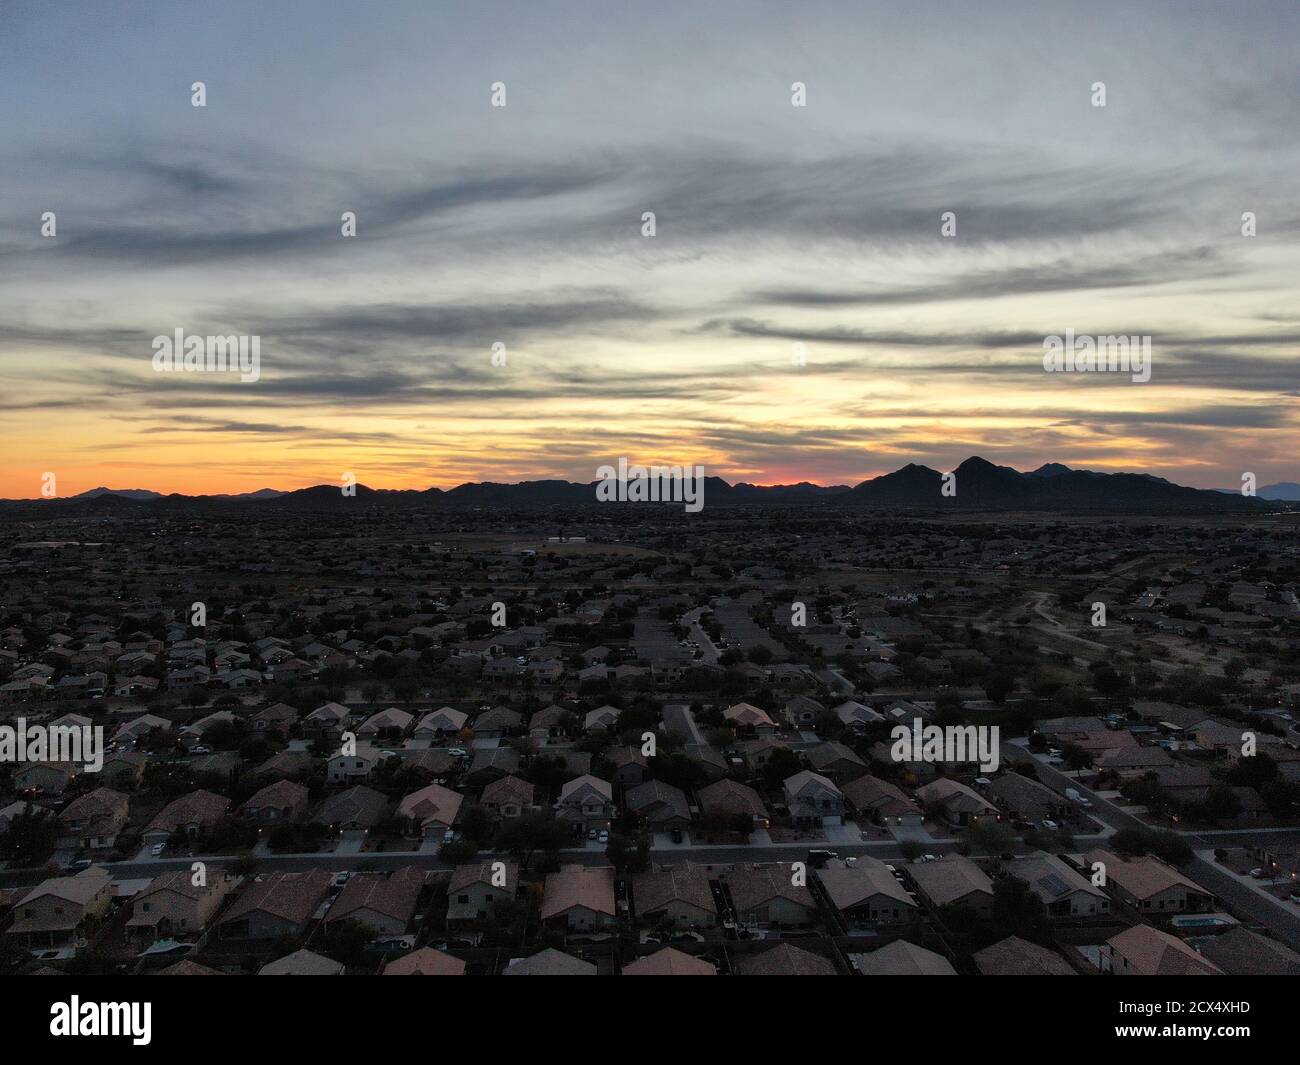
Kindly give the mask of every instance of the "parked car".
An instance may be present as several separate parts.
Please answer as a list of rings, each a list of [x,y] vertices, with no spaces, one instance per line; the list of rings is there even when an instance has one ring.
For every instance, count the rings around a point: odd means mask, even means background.
[[[609,838],[609,832],[606,830],[601,830],[598,835],[598,842],[603,844],[608,842]]]
[[[463,758],[467,756],[467,753],[465,749],[458,747],[453,747],[447,749],[447,754],[452,757],[459,758]]]
[[[165,844],[160,842],[153,845],[150,850],[151,856],[161,856],[163,853],[165,848]]]
[[[596,829],[590,829],[587,834],[587,839],[590,841],[595,841],[598,837],[598,833]]]
[[[1059,827],[1056,821],[1049,819],[1044,819],[1041,823],[1044,828],[1051,830],[1055,830]]]
[[[206,745],[197,745],[190,749],[190,754],[195,755],[208,755],[212,753],[212,751],[210,747]]]

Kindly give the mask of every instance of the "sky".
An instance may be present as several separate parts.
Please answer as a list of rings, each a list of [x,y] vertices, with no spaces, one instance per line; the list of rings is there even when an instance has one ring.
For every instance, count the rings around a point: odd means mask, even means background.
[[[61,496],[100,486],[200,493],[342,482],[396,488],[556,477],[587,482],[610,461],[698,465],[733,482],[852,484],[914,461],[947,471],[972,454],[1025,470],[1050,461],[1087,469],[1143,471],[1204,488],[1300,479],[1300,4],[1282,3],[750,3],[489,2],[76,3],[6,0],[0,21],[0,497],[37,497],[49,472]],[[155,371],[153,338],[177,331],[260,337],[260,376]],[[1044,337],[1150,335],[1152,375],[1044,372]],[[342,213],[355,212],[356,236],[342,235]]]

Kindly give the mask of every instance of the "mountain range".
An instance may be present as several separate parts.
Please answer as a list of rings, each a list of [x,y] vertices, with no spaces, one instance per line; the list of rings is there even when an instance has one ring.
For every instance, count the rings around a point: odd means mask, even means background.
[[[1300,500],[1300,486],[1286,483],[1260,488],[1254,500],[1233,492],[1185,487],[1152,475],[1077,470],[1052,462],[1025,473],[972,456],[955,468],[955,495],[943,495],[944,473],[916,463],[854,485],[822,486],[805,482],[790,485],[760,486],[741,482],[734,485],[714,476],[705,478],[705,505],[765,503],[932,510],[1032,510],[1064,512],[1231,512],[1263,506],[1262,500]],[[583,505],[596,502],[595,482],[579,483],[557,480],[537,480],[509,484],[489,482],[467,483],[451,489],[401,490],[373,489],[358,483],[355,498],[372,507],[429,505],[493,507]],[[144,506],[166,509],[202,504],[252,503],[261,506],[290,509],[330,509],[355,504],[352,498],[344,497],[338,485],[319,485],[292,491],[269,489],[233,495],[193,496],[101,487],[61,500],[2,501],[7,504],[34,503],[39,505]]]

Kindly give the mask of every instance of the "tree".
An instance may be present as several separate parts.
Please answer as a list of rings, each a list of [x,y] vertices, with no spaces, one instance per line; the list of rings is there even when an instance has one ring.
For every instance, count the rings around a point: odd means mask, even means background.
[[[1000,854],[1010,851],[1015,839],[1014,835],[1007,826],[991,818],[978,818],[967,829],[967,841],[975,853]]]
[[[1015,686],[1015,677],[1003,672],[996,672],[986,677],[983,686],[988,698],[999,705],[1003,703]]]
[[[459,821],[459,828],[465,837],[472,840],[481,845],[490,842],[494,831],[494,823],[488,811],[482,805],[474,804],[466,807],[461,814]]]
[[[1240,758],[1236,765],[1227,772],[1226,777],[1229,784],[1257,788],[1275,779],[1278,775],[1277,764],[1271,756],[1265,752],[1261,751],[1254,755]]]
[[[646,834],[640,833],[630,836],[619,833],[611,833],[606,852],[607,857],[617,872],[639,873],[649,865],[650,841]]]
[[[335,960],[349,966],[360,967],[366,963],[366,946],[377,936],[374,928],[355,919],[348,918],[328,924],[324,953]]]
[[[998,928],[1031,940],[1043,940],[1049,933],[1050,925],[1044,904],[1025,882],[1014,877],[1004,877],[994,883],[993,921]]]
[[[522,867],[527,869],[535,851],[552,852],[558,851],[570,838],[570,826],[551,818],[538,814],[534,814],[507,821],[502,827],[498,837],[498,844],[520,860]]]
[[[29,806],[11,818],[8,832],[0,837],[0,852],[17,866],[29,866],[39,864],[53,851],[57,841],[59,826],[57,819],[47,810]]]
[[[1062,759],[1068,768],[1076,771],[1091,768],[1094,763],[1092,754],[1078,745],[1067,743],[1062,748]]]
[[[785,747],[778,747],[773,752],[767,764],[762,771],[763,780],[766,787],[774,790],[780,788],[785,780],[801,771],[803,766],[798,754],[789,748]]]
[[[471,861],[477,856],[479,848],[475,842],[469,839],[462,839],[440,845],[439,854],[440,859],[454,865],[466,864]]]
[[[1097,692],[1108,700],[1112,699],[1126,689],[1128,682],[1127,678],[1108,666],[1104,666],[1095,672],[1093,679],[1093,684]]]
[[[1204,802],[1204,810],[1207,817],[1212,821],[1231,820],[1240,814],[1243,807],[1240,799],[1230,786],[1223,784],[1219,784],[1208,788]]]

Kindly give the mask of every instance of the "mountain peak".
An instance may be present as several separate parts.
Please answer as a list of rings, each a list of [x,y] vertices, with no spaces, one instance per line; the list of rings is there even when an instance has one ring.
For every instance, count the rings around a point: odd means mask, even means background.
[[[1074,472],[1071,468],[1063,464],[1054,462],[1049,462],[1030,472],[1025,476],[1038,477],[1052,477],[1067,474]]]

